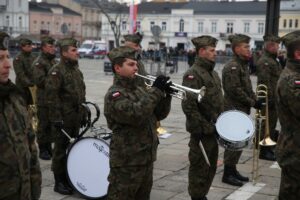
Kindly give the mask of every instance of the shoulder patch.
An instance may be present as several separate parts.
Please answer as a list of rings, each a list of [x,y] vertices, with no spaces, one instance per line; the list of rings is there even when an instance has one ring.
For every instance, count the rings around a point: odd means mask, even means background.
[[[194,75],[188,75],[186,78],[190,80],[193,80],[195,78]]]
[[[121,93],[118,91],[114,91],[116,92],[113,92],[111,96],[113,100],[114,99],[115,99],[121,96]]]
[[[294,82],[296,87],[300,87],[300,80],[295,80]]]

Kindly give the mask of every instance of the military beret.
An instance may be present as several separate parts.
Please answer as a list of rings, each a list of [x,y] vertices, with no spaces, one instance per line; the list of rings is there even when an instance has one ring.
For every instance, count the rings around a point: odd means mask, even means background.
[[[59,47],[68,46],[78,47],[78,41],[76,39],[72,38],[63,38],[62,40],[61,38],[58,42],[58,45]]]
[[[32,41],[29,39],[25,38],[21,38],[19,41],[19,42],[21,46],[30,45],[32,44]]]
[[[9,37],[9,35],[5,32],[0,32],[0,48],[1,50],[5,50],[8,49]]]
[[[251,39],[249,36],[242,34],[233,34],[235,35],[230,35],[228,38],[228,39],[232,45],[235,45],[241,43],[249,43]]]
[[[191,40],[195,47],[198,48],[209,46],[211,46],[215,47],[218,40],[215,38],[208,35],[204,35],[199,37],[194,38]]]
[[[53,37],[47,36],[43,36],[41,39],[41,43],[44,44],[51,44],[51,45],[55,44],[55,39],[51,38]]]
[[[272,42],[280,43],[281,42],[281,38],[277,36],[273,35],[266,35],[264,36],[263,37],[264,41],[267,42],[267,41]]]
[[[143,36],[141,34],[137,33],[135,34],[131,34],[125,35],[123,36],[125,40],[125,41],[129,41],[134,43],[136,44],[140,44],[143,38]]]
[[[281,38],[284,45],[287,47],[294,42],[299,41],[300,41],[300,30],[298,30],[287,34]]]
[[[127,58],[135,60],[137,60],[137,58],[138,54],[136,50],[132,48],[124,46],[116,48],[115,48],[111,50],[108,54],[108,58],[109,58],[111,62],[113,62],[118,58]]]

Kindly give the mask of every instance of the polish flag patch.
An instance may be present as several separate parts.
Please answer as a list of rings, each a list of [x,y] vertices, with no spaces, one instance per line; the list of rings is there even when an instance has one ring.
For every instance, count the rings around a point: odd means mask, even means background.
[[[295,80],[295,85],[300,86],[300,80]]]
[[[193,75],[189,75],[188,74],[187,79],[193,80],[194,78],[194,76]]]
[[[122,95],[121,94],[118,90],[116,93],[115,91],[112,95],[113,100],[114,99]]]

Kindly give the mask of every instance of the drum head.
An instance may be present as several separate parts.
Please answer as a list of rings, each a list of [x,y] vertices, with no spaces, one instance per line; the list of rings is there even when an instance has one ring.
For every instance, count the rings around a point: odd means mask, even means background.
[[[236,142],[237,141],[244,141],[252,137],[255,129],[254,124],[251,118],[246,114],[240,111],[227,111],[221,114],[218,118],[216,123],[216,127],[217,131],[219,134],[219,136],[228,141]]]
[[[97,198],[105,196],[107,194],[108,184],[109,184],[107,178],[109,174],[109,148],[108,144],[104,141],[100,139],[92,138],[82,138],[72,145],[68,152],[67,163],[67,167],[68,177],[71,183],[76,190],[83,195],[90,198]]]

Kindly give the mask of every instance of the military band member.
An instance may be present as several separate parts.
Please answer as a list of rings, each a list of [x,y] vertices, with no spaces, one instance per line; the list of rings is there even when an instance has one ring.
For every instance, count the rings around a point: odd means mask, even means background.
[[[33,63],[32,67],[33,71],[33,76],[34,82],[37,87],[37,114],[39,123],[37,133],[37,135],[40,153],[39,152],[39,157],[44,160],[50,160],[52,155],[51,140],[52,142],[51,129],[51,125],[48,118],[48,113],[47,102],[45,94],[45,80],[49,70],[56,63],[55,58],[56,49],[55,44],[55,40],[51,37],[45,36],[41,38],[41,52],[37,59]]]
[[[32,41],[28,39],[24,38],[23,38],[18,42],[20,42],[20,46],[21,52],[14,58],[13,63],[14,70],[16,75],[16,79],[15,82],[22,92],[22,93],[27,105],[29,105],[33,103],[32,97],[29,88],[30,87],[34,86],[32,71],[32,64],[36,57],[32,53]]]
[[[225,110],[230,110],[234,109],[239,110],[249,115],[251,107],[260,108],[262,107],[262,100],[257,101],[254,93],[252,89],[248,66],[251,54],[249,42],[251,38],[246,35],[240,34],[236,34],[229,36],[229,40],[232,46],[232,50],[234,54],[232,59],[224,66],[222,73],[222,81],[224,93],[224,106]],[[223,175],[222,182],[227,183],[231,185],[238,186],[242,186],[244,182],[248,182],[250,178],[242,176],[237,170],[236,166],[243,151],[232,151],[225,148],[224,157],[224,171]]]
[[[11,65],[6,43],[8,36],[5,32],[0,32],[0,151],[0,200],[38,200],[41,194],[41,174],[39,162],[37,155],[37,149],[35,141],[35,135],[32,130],[26,104],[17,86],[10,81],[9,76]]]
[[[112,50],[108,55],[112,63],[114,75],[114,83],[108,90],[105,96],[104,105],[104,114],[106,118],[108,126],[113,132],[110,145],[110,173],[108,178],[109,184],[107,200],[149,200],[153,181],[153,163],[156,159],[158,140],[156,129],[156,121],[166,118],[170,110],[171,99],[170,95],[165,96],[165,92],[169,87],[168,78],[164,76],[159,76],[154,82],[151,88],[147,89],[143,86],[137,86],[135,78],[135,74],[138,70],[136,52],[134,49],[123,46]]]
[[[197,101],[197,97],[195,95],[187,94],[187,99],[182,102],[182,108],[186,116],[186,129],[191,135],[189,143],[189,159],[190,163],[189,174],[189,181],[188,190],[192,200],[207,200],[206,196],[211,185],[216,172],[218,153],[218,146],[216,138],[216,132],[215,123],[218,116],[223,110],[223,96],[222,92],[221,81],[218,75],[214,70],[216,54],[215,47],[216,47],[217,39],[206,35],[195,38],[193,38],[192,41],[196,48],[196,56],[195,61],[191,68],[184,74],[183,81],[183,85],[192,88],[199,89],[204,85],[206,88],[206,92],[200,103]],[[200,139],[202,141],[211,165],[209,168],[200,149],[199,144]]]
[[[52,160],[52,170],[54,174],[55,182],[54,191],[64,195],[72,194],[72,189],[68,184],[66,173],[66,150],[69,144],[68,138],[60,132],[61,127],[73,138],[79,135],[80,126],[85,124],[84,115],[85,115],[81,104],[85,102],[86,89],[84,81],[83,75],[79,68],[78,63],[79,54],[77,48],[77,40],[70,38],[65,38],[58,41],[58,45],[60,48],[60,53],[61,59],[59,63],[51,68],[45,81],[45,94],[47,101],[48,109],[52,112],[49,112],[49,120],[58,128],[55,134],[55,143]]]
[[[278,51],[279,47],[280,39],[278,36],[268,35],[264,37],[264,50],[263,54],[259,59],[257,63],[257,85],[262,84],[266,85],[268,89],[267,91],[268,97],[268,111],[269,129],[271,138],[276,142],[278,137],[278,132],[276,129],[277,119],[278,119],[276,106],[275,105],[275,91],[278,79],[282,70],[281,66],[277,58]],[[275,161],[275,156],[272,150],[273,147],[261,146],[259,158],[267,160]],[[266,133],[265,132],[265,125],[264,120],[261,127],[262,133]],[[264,134],[262,134],[260,140],[264,138]],[[264,108],[262,114],[265,115],[265,110]]]
[[[282,72],[278,81],[276,91],[276,96],[279,120],[281,125],[281,131],[279,135],[276,151],[277,160],[281,168],[281,180],[279,194],[279,200],[296,200],[300,199],[300,142],[300,84],[300,31],[298,30],[285,35],[282,39],[287,51],[287,64],[285,68]]]

